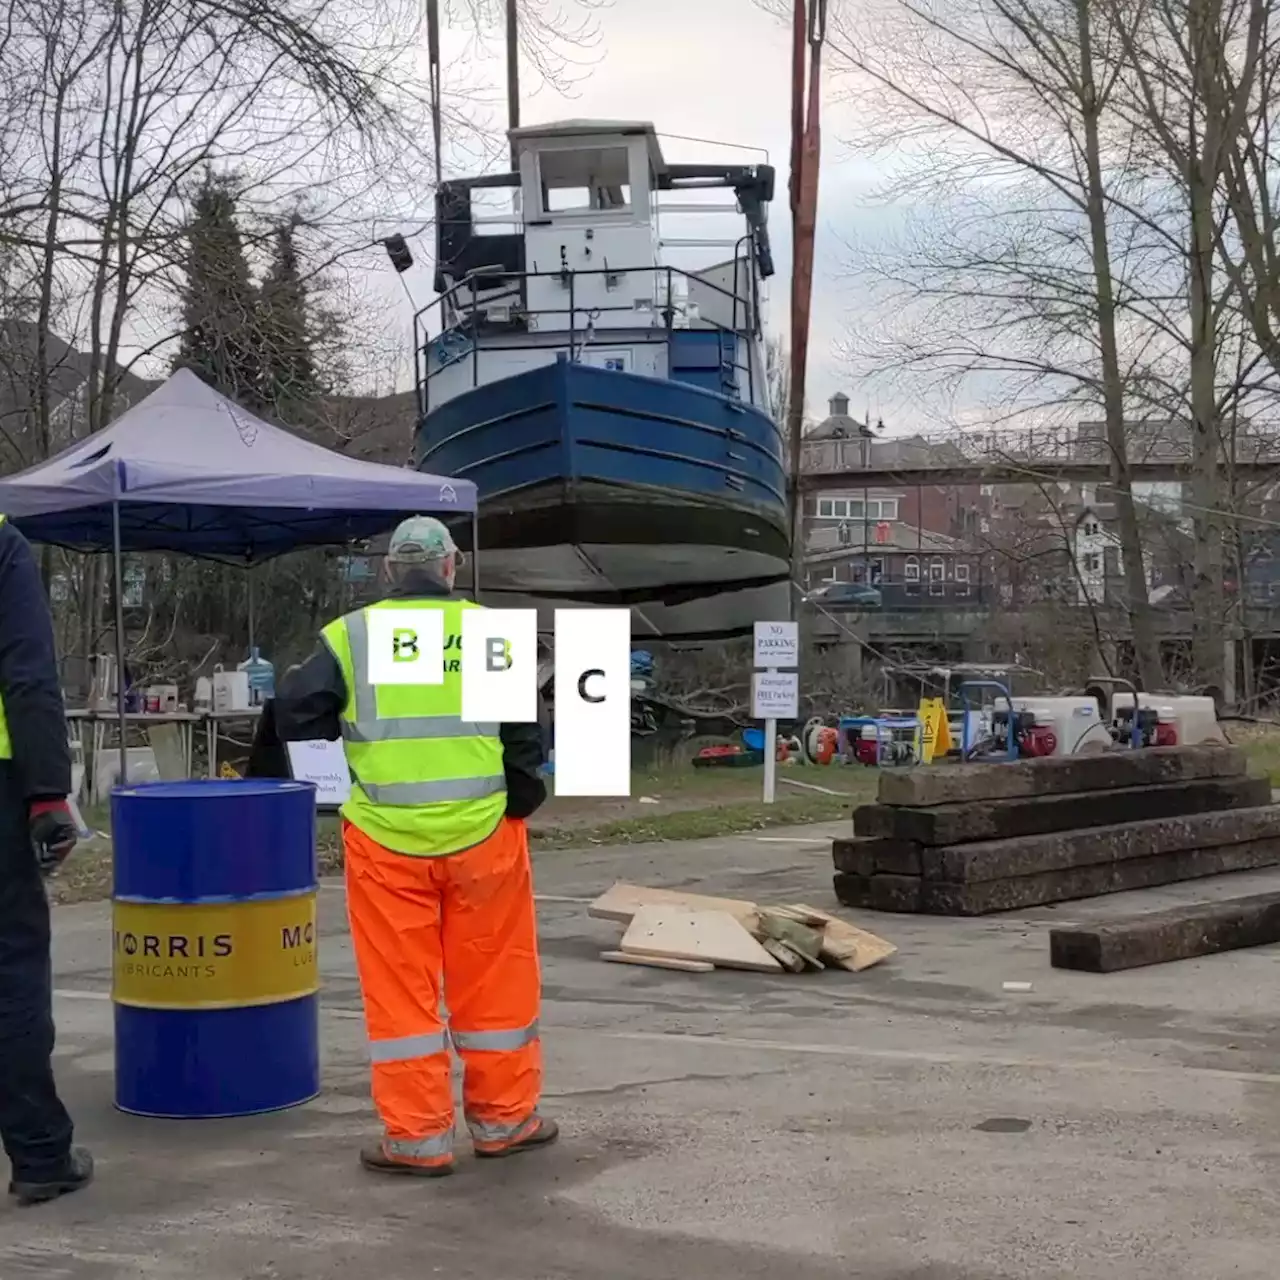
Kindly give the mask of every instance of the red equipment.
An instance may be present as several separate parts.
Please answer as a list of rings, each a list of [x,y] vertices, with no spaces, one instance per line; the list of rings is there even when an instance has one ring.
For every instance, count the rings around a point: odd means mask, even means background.
[[[1056,735],[1050,727],[1034,724],[1019,730],[1018,737],[1018,748],[1021,755],[1028,757],[1048,757],[1054,754],[1058,745]]]

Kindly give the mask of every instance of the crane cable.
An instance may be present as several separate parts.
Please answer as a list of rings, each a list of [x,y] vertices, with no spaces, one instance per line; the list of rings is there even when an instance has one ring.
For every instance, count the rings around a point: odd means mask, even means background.
[[[441,69],[439,0],[427,0],[427,23],[429,70],[429,92],[434,155],[434,173],[436,190],[440,189],[442,178],[442,136]]]
[[[820,152],[821,51],[826,38],[827,0],[795,0],[793,27],[792,129],[790,192],[792,217],[792,274],[790,328],[791,351],[788,419],[792,556],[792,578],[803,579],[805,543],[800,483],[803,426],[812,292]],[[797,620],[796,603],[792,601],[792,618]]]

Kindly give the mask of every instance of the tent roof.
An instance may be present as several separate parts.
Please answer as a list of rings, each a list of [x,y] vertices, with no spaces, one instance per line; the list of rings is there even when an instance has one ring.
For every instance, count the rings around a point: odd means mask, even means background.
[[[167,382],[109,426],[44,463],[0,480],[0,508],[32,539],[84,550],[111,549],[113,505],[119,503],[122,549],[163,550],[246,563],[268,558],[299,546],[333,544],[373,536],[410,514],[464,515],[476,510],[475,484],[347,457],[319,446],[250,414],[185,370],[177,371]]]

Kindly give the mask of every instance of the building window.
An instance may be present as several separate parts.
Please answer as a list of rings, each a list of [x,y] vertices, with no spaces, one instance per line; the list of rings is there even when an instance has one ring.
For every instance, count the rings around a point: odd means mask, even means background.
[[[913,556],[906,558],[904,566],[904,579],[908,582],[919,582],[920,578],[920,567],[918,559]]]
[[[1101,569],[1100,556],[1096,553],[1089,553],[1083,556],[1082,566],[1083,570],[1088,573],[1096,573]]]
[[[939,558],[935,558],[930,561],[929,568],[929,595],[934,596],[942,596],[945,592],[945,562]]]
[[[961,597],[968,597],[970,593],[970,582],[971,568],[967,562],[957,562],[954,566],[954,577],[956,585],[956,596]]]
[[[884,572],[884,563],[882,559],[877,558],[870,561],[869,583],[873,586],[879,586],[883,580]]]
[[[836,498],[818,499],[817,514],[822,519],[838,519],[872,523],[898,520],[899,498],[862,499]]]

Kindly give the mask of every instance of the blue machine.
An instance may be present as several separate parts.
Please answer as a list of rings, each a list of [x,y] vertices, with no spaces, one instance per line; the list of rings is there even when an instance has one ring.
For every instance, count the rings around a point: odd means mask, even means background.
[[[115,1008],[116,1106],[124,1112],[154,1117],[201,1118],[241,1116],[288,1108],[319,1094],[317,879],[314,784],[271,780],[210,780],[154,783],[115,789],[111,798],[115,851],[113,909],[113,999]]]
[[[846,744],[853,740],[852,730],[860,731],[864,726],[874,726],[876,733],[876,766],[916,763],[920,760],[923,725],[918,716],[896,717],[853,716],[840,718],[838,726],[842,751],[846,749]],[[909,754],[898,749],[906,745],[894,736],[895,730],[910,730],[913,736]]]
[[[969,695],[980,690],[993,690],[1004,699],[1008,709],[1008,728],[1003,755],[1005,759],[1014,760],[1018,759],[1018,744],[1015,730],[1016,716],[1009,687],[997,680],[985,679],[962,682],[957,689],[963,708],[961,755],[962,761],[971,759],[974,751],[983,744],[972,739],[971,712],[981,710],[980,704],[977,708],[971,706]]]

